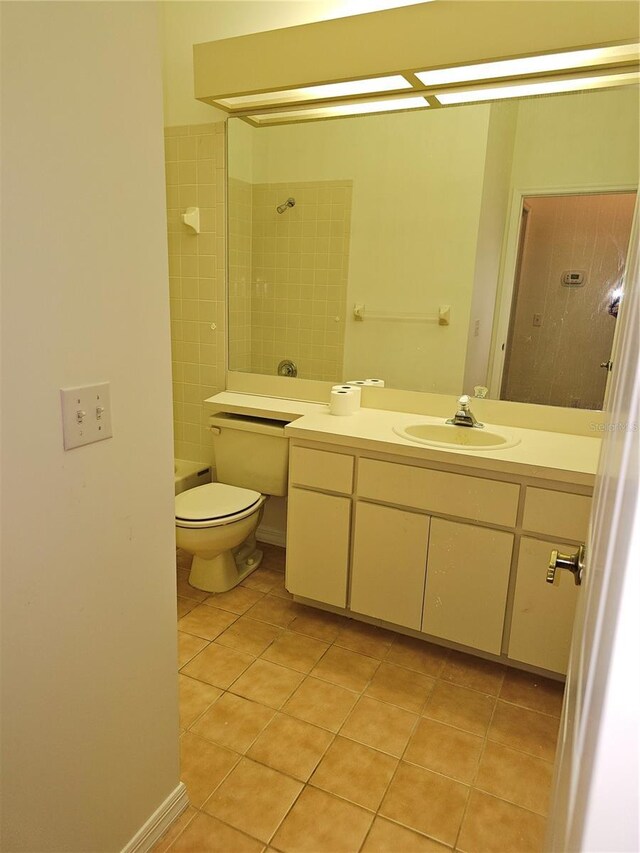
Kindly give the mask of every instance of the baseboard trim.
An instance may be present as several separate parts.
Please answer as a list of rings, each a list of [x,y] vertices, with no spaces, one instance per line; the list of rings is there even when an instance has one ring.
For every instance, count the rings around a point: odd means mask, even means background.
[[[270,527],[260,526],[256,532],[256,540],[284,548],[286,545],[286,533],[280,529]]]
[[[143,825],[122,850],[121,853],[147,853],[173,822],[189,805],[189,801],[185,784],[181,782]]]

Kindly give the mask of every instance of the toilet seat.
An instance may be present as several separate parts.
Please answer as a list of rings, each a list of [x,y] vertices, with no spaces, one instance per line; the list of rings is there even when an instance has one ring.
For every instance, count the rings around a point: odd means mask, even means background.
[[[209,528],[233,523],[253,514],[261,505],[265,499],[258,491],[217,483],[208,483],[177,495],[175,499],[176,526],[190,529]]]

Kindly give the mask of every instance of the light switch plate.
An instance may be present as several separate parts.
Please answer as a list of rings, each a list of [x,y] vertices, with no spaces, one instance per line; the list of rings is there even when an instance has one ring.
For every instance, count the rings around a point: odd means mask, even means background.
[[[64,449],[69,450],[76,447],[100,441],[112,437],[110,394],[110,383],[106,382],[98,384],[61,389]]]

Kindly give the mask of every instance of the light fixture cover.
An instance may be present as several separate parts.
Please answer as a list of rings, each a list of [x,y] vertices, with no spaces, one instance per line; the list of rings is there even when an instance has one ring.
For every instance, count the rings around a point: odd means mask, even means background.
[[[462,91],[449,91],[435,94],[438,102],[445,106],[458,104],[537,96],[564,93],[602,88],[610,88],[637,84],[640,80],[640,74],[635,72],[610,75],[568,78],[560,80],[555,79],[515,84],[504,84],[486,88],[469,89]]]
[[[254,108],[292,104],[305,101],[348,97],[411,89],[412,85],[402,75],[390,75],[381,77],[304,87],[293,89],[216,99],[216,103],[225,108],[234,109]]]
[[[639,62],[640,44],[630,44],[524,57],[513,59],[425,71],[416,72],[416,76],[424,85],[428,87],[498,78],[537,74],[573,69],[598,68],[603,66],[628,62]]]
[[[293,109],[280,112],[272,112],[246,116],[257,125],[273,123],[303,121],[353,115],[360,115],[414,109],[423,109],[429,107],[429,103],[421,96],[406,97],[384,100],[368,101],[345,104],[326,105],[319,107],[312,107],[305,109]]]

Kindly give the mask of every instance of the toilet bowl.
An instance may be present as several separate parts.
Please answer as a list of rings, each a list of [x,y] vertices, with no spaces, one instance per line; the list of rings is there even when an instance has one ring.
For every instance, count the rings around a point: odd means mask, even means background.
[[[259,523],[266,498],[257,491],[218,483],[209,483],[189,490],[176,496],[176,545],[194,556],[188,583],[197,588],[211,592],[224,592],[234,587],[259,566],[263,553],[256,546],[255,531]]]
[[[283,497],[287,495],[288,457],[288,440],[284,433],[285,422],[228,412],[218,412],[208,419],[212,433],[218,482],[200,485],[176,495],[176,542],[179,547],[194,555],[189,581],[192,586],[210,592],[224,592],[234,587],[258,567],[263,553],[257,549],[255,532],[260,522],[267,497]]]

